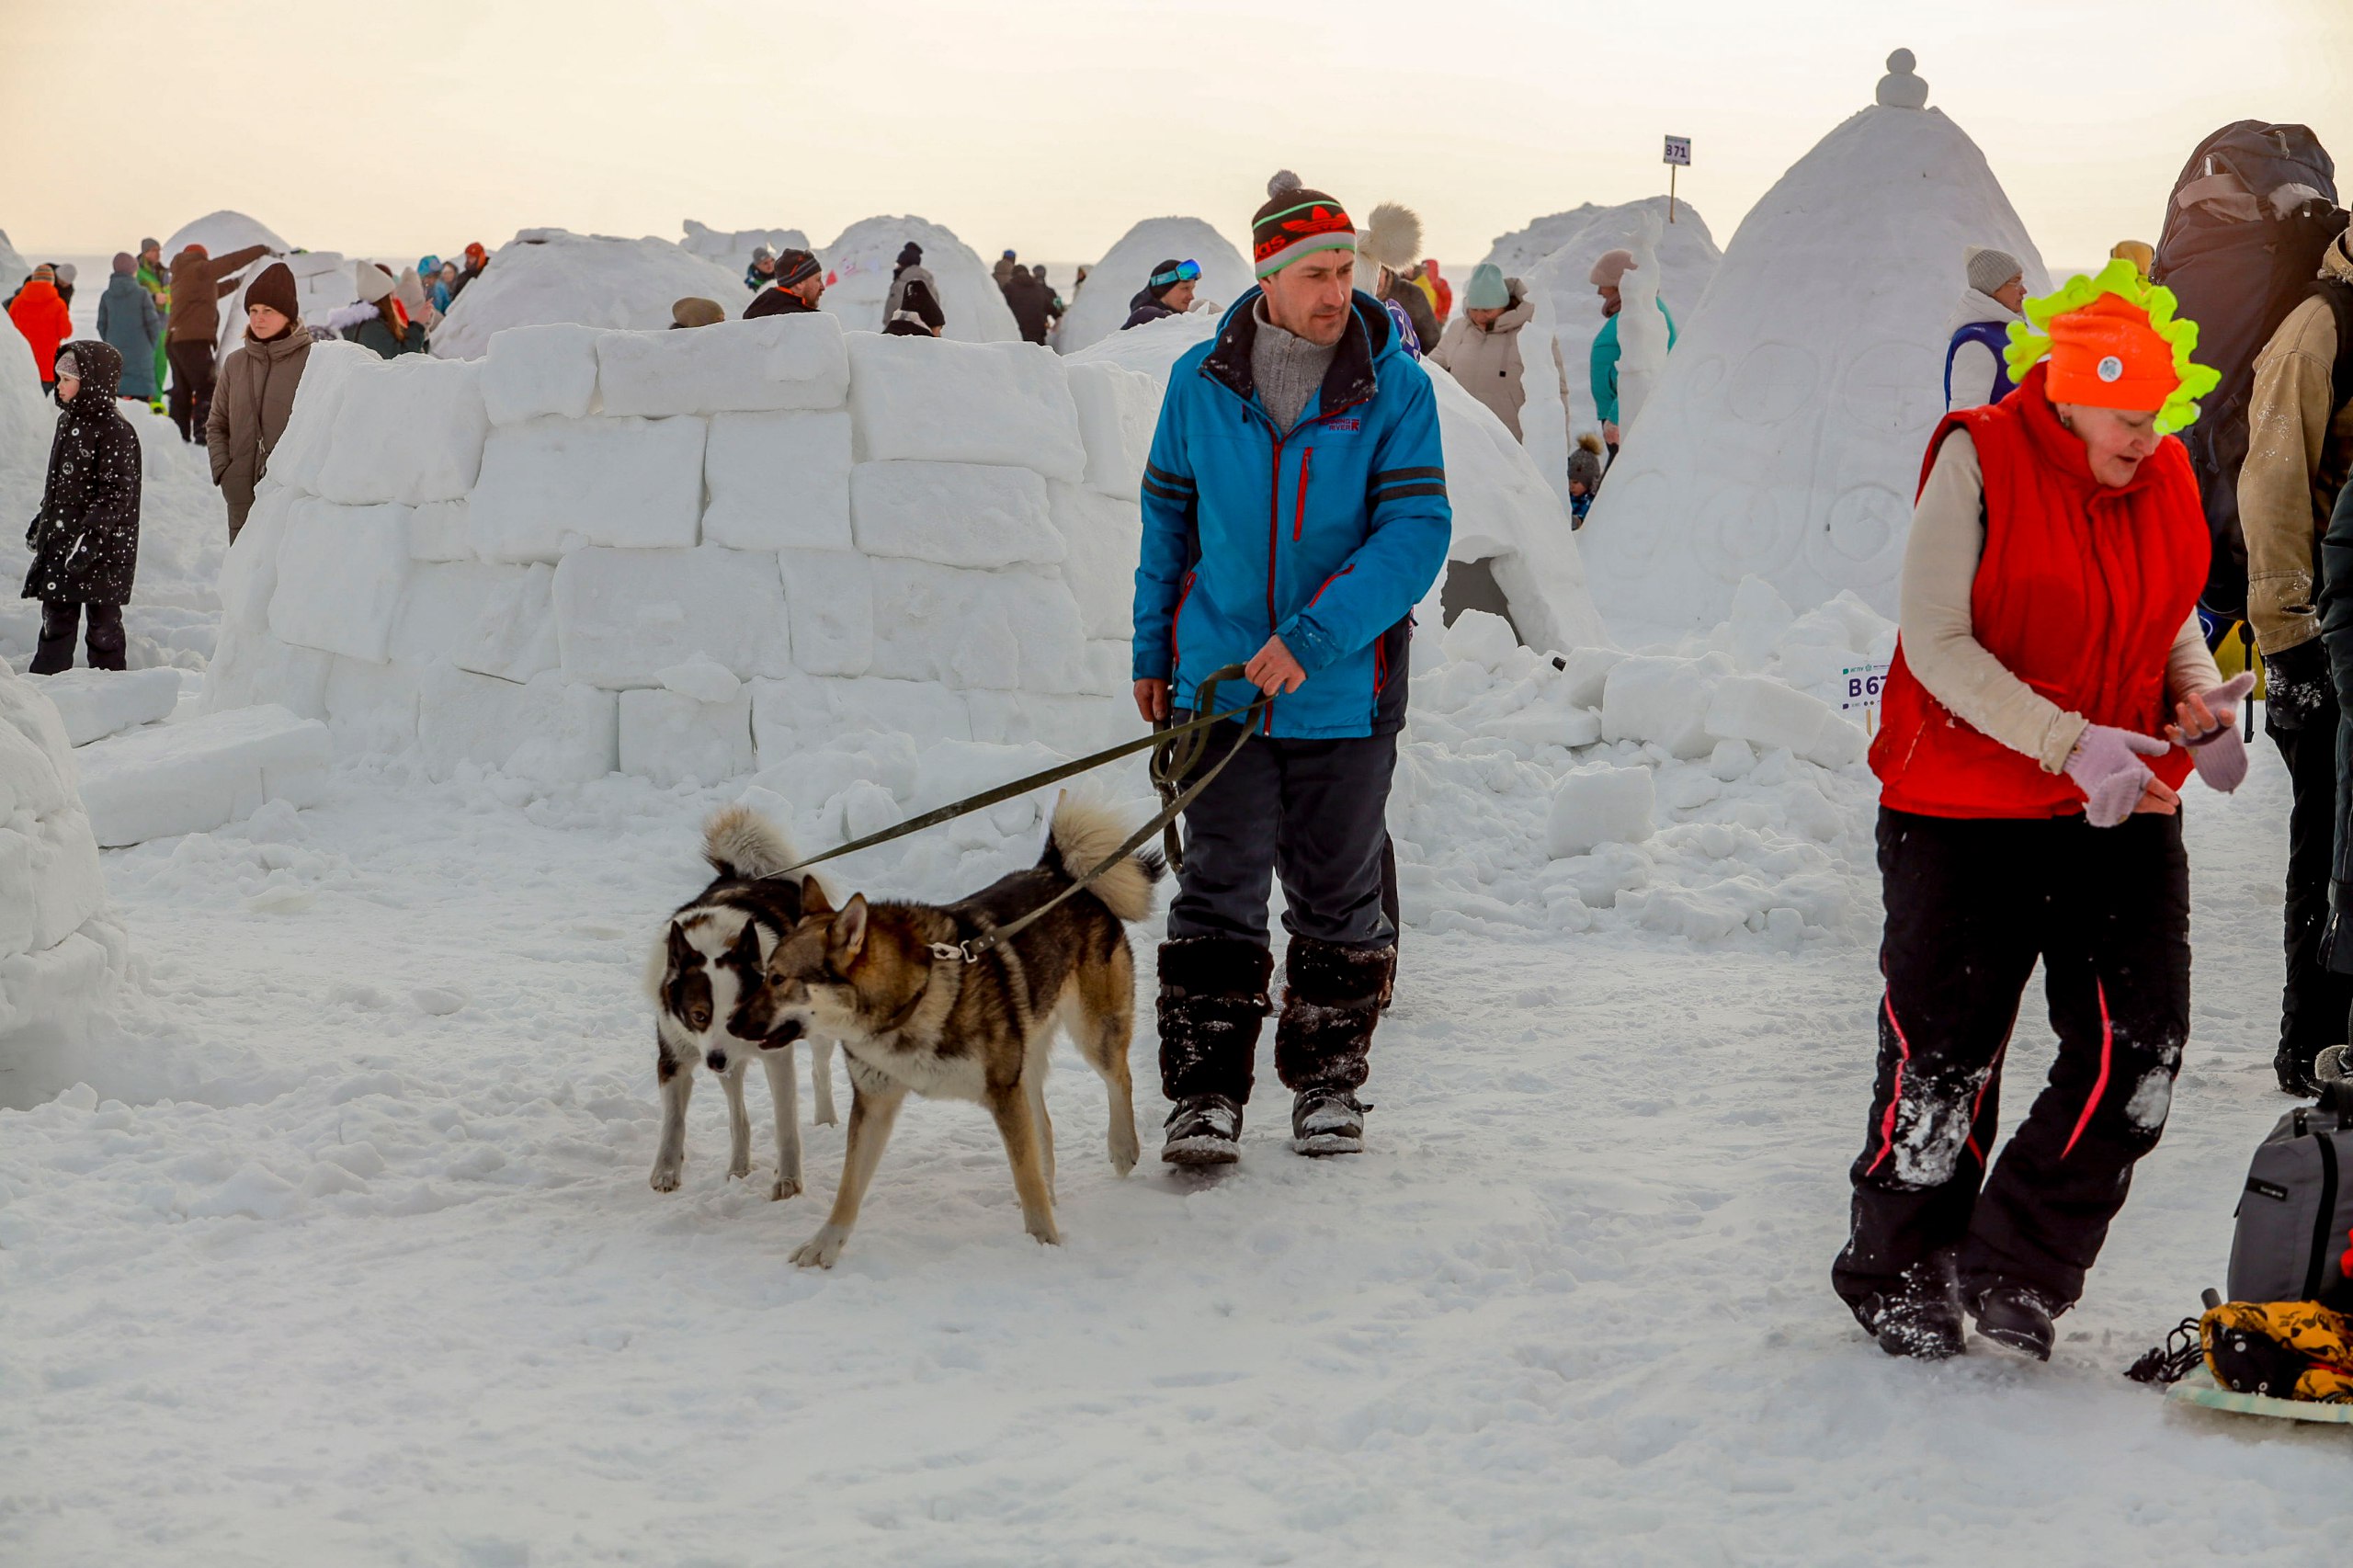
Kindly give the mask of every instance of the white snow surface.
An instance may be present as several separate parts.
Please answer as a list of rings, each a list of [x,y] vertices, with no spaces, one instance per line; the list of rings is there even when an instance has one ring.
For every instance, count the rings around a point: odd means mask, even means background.
[[[17,285],[30,275],[31,267],[11,244],[5,230],[0,230],[0,286],[13,290]]]
[[[1056,346],[1065,354],[1080,350],[1119,331],[1131,312],[1135,296],[1145,288],[1155,266],[1165,260],[1195,260],[1202,267],[1194,307],[1214,316],[1255,285],[1250,265],[1234,245],[1206,221],[1189,217],[1165,217],[1143,220],[1131,227],[1090,270],[1086,283],[1072,298],[1055,337]]]
[[[2040,256],[1975,143],[1939,110],[1873,107],[1852,115],[1798,162],[1747,215],[1697,317],[1677,315],[1682,335],[1579,537],[1600,603],[1617,630],[1706,627],[1722,619],[1743,577],[1761,576],[1801,609],[1848,589],[1892,615],[1923,447],[1942,409],[1945,327],[1969,244],[1997,245],[2020,257],[2031,292],[2047,285]]]
[[[897,256],[909,240],[922,247],[922,263],[936,280],[945,323],[942,338],[971,343],[1020,341],[1019,329],[985,262],[948,228],[918,217],[881,215],[852,222],[835,241],[816,254],[826,269],[826,286],[821,308],[837,317],[847,330],[879,333]]]
[[[630,239],[571,233],[559,228],[526,229],[494,253],[483,272],[454,301],[429,341],[432,354],[448,359],[482,358],[494,333],[514,326],[562,324],[634,330],[668,329],[676,300],[691,295],[714,300],[733,317],[749,301],[740,275],[658,237]]]

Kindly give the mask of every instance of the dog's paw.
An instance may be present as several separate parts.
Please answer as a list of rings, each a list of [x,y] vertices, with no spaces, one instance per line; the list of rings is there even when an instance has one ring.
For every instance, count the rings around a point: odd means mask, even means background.
[[[1057,1226],[1051,1218],[1043,1218],[1029,1221],[1025,1226],[1026,1232],[1042,1244],[1060,1245],[1062,1239]]]
[[[751,1168],[750,1162],[746,1159],[738,1164],[732,1163],[727,1174],[730,1179],[741,1179],[748,1177]]]
[[[1116,1131],[1110,1137],[1108,1149],[1109,1160],[1116,1176],[1124,1177],[1132,1170],[1138,1162],[1140,1153],[1139,1142],[1134,1128],[1131,1125],[1124,1131],[1124,1136]]]
[[[820,1229],[813,1238],[791,1255],[791,1261],[802,1267],[830,1268],[837,1259],[847,1237],[847,1233],[828,1223]]]
[[[839,1125],[839,1116],[831,1107],[820,1111],[814,1118],[814,1124],[828,1127]]]
[[[670,1192],[677,1189],[681,1184],[681,1165],[657,1166],[651,1175],[650,1183],[653,1189],[658,1192]]]
[[[773,1182],[769,1195],[771,1200],[781,1200],[799,1196],[804,1190],[802,1183],[798,1179],[788,1180],[779,1176]]]

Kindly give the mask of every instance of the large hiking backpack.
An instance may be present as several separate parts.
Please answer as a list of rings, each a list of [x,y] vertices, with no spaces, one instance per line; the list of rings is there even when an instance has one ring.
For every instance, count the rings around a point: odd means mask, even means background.
[[[2201,417],[2182,435],[2198,478],[2213,547],[2203,606],[2225,621],[2245,618],[2246,598],[2246,549],[2238,514],[2237,478],[2248,447],[2247,420],[2256,358],[2288,314],[2313,290],[2326,244],[2347,229],[2347,214],[2337,207],[2333,162],[2308,127],[2246,120],[2224,127],[2200,142],[2175,184],[2156,249],[2153,278],[2176,294],[2179,314],[2200,324],[2196,360],[2221,372],[2221,383],[2201,403]]]
[[[2256,1152],[2238,1209],[2227,1278],[2228,1296],[2234,1301],[2315,1301],[2341,1311],[2353,1309],[2353,1081],[2340,1080],[2326,1085],[2321,1105],[2288,1112]]]

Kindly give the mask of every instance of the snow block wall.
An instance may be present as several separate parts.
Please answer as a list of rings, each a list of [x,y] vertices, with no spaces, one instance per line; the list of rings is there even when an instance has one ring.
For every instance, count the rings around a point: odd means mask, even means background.
[[[1064,354],[1080,350],[1120,330],[1131,312],[1133,298],[1146,287],[1154,267],[1162,260],[1195,260],[1201,268],[1195,308],[1216,314],[1255,285],[1251,267],[1235,246],[1205,220],[1187,217],[1148,219],[1132,226],[1090,271],[1086,284],[1077,290],[1058,330],[1057,346]]]
[[[1796,164],[1744,220],[1698,319],[1683,319],[1683,334],[1579,537],[1599,603],[1620,629],[1703,629],[1726,617],[1736,585],[1753,574],[1803,610],[1849,589],[1891,616],[1923,449],[1942,411],[1946,323],[1962,288],[1965,246],[1995,244],[2020,257],[2031,292],[2047,287],[2040,256],[1977,146],[1940,111],[1883,105],[1858,112]]]
[[[96,840],[81,800],[67,731],[55,707],[27,679],[0,661],[0,1107],[23,1107],[65,1085],[47,1081],[45,1054],[54,1047],[76,1044],[91,1015],[108,1003],[120,979],[129,951],[124,929],[108,905]]]
[[[1147,381],[1107,367],[1073,373],[1044,348],[849,335],[823,314],[642,334],[551,324],[499,332],[478,361],[315,351],[270,477],[222,574],[223,629],[206,693],[214,710],[267,702],[327,722],[340,751],[415,754],[438,776],[472,763],[550,783],[595,779],[617,769],[668,784],[765,770],[863,731],[987,746],[1039,742],[1069,755],[1129,733],[1129,605],[1140,524],[1135,496],[1158,393]],[[816,770],[777,784],[805,806]]]

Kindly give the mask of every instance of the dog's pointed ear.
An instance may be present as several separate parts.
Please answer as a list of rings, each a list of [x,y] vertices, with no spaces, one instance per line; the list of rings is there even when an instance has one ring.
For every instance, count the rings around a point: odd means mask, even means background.
[[[821,884],[813,875],[801,881],[801,914],[804,918],[832,914],[835,908],[826,896]]]
[[[683,969],[699,965],[701,955],[687,939],[680,926],[674,920],[669,926],[667,946],[670,969],[674,973]]]
[[[733,948],[731,956],[735,961],[757,968],[763,961],[760,935],[761,927],[757,921],[746,920]]]
[[[833,922],[830,941],[838,965],[846,966],[856,961],[862,949],[869,930],[869,906],[862,893],[853,896]]]

